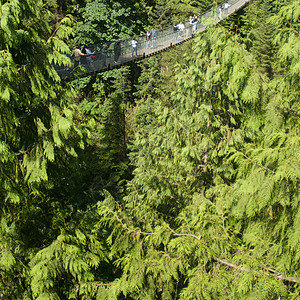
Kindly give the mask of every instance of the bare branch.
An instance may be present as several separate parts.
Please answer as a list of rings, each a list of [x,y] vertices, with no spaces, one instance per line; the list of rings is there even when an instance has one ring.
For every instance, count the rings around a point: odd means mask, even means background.
[[[130,228],[120,220],[120,219],[115,212],[111,211],[111,213],[115,216],[116,220],[120,223],[123,228],[129,232],[130,232],[143,235],[155,235],[158,233],[152,232],[146,232],[135,230]],[[172,235],[175,236],[179,237],[180,236],[192,237],[198,240],[201,240],[202,236],[201,235],[197,236],[193,234],[185,233],[177,233],[173,230],[170,228],[171,232],[172,230]]]
[[[262,267],[264,269],[268,271],[268,273],[263,275],[274,276],[275,276],[280,280],[282,280],[296,283],[300,282],[300,279],[298,278],[293,277],[289,277],[275,270],[270,268]],[[222,264],[239,270],[243,272],[250,272],[250,270],[231,263],[225,260],[213,257],[215,258],[212,259]],[[258,273],[260,272],[253,270],[253,272]]]
[[[192,237],[196,239],[201,240],[202,236],[201,235],[197,236],[192,234],[184,234],[186,233],[179,234],[174,232],[173,235],[174,236],[185,236]]]
[[[237,269],[244,272],[249,272],[250,270],[240,267],[239,266],[226,261],[218,258],[213,257],[215,258],[212,258],[216,261],[218,261],[220,263],[230,267],[233,268]]]

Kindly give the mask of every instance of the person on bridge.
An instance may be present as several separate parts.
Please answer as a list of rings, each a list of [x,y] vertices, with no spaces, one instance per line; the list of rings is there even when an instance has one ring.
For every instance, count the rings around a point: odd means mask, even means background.
[[[132,58],[135,52],[135,54],[136,58],[137,56],[137,43],[138,43],[135,37],[133,37],[131,42],[132,48],[132,52],[131,56]]]
[[[146,49],[148,49],[150,44],[150,39],[151,35],[149,31],[150,30],[147,30],[146,35]]]
[[[73,50],[74,62],[74,68],[78,67],[78,66],[80,63],[81,56],[86,56],[86,54],[82,53],[82,51],[78,48],[77,48]]]
[[[192,30],[193,32],[196,31],[197,27],[198,20],[197,15],[194,15],[193,20],[193,26]]]
[[[182,37],[183,31],[184,33],[185,26],[181,21],[178,25],[179,33],[179,37]]]
[[[94,69],[93,60],[95,56],[93,55],[94,53],[91,49],[90,47],[86,47],[86,53],[87,57],[86,58],[88,65],[89,69]]]
[[[177,41],[178,33],[178,24],[174,24],[173,29],[173,38],[176,42]]]
[[[114,47],[114,62],[117,63],[119,58],[121,54],[121,40],[120,38],[115,42]]]
[[[226,1],[224,5],[225,13],[228,14],[228,9],[230,6],[231,5],[227,2]]]
[[[222,19],[223,10],[224,8],[222,4],[219,8],[219,19]]]
[[[104,45],[101,51],[102,61],[102,67],[106,67],[106,62],[108,51],[108,49],[110,45],[109,43],[108,43]]]
[[[151,47],[154,47],[155,49],[156,45],[157,32],[156,30],[153,26],[151,30],[151,32],[150,30],[152,44]]]
[[[193,23],[194,19],[193,16],[190,16],[189,21],[189,30],[190,28],[189,32],[190,30],[190,36],[192,33],[193,27]]]
[[[203,15],[203,13],[202,15],[199,11],[197,18],[198,22],[201,23]]]

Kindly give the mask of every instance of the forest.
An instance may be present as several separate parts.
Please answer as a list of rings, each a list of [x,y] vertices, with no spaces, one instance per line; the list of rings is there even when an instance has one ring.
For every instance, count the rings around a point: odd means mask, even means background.
[[[152,27],[163,28],[219,5],[222,1],[192,0],[0,0],[0,262],[0,299],[35,299],[39,300],[80,299],[94,300],[133,299],[193,300],[198,299],[300,299],[300,196],[299,192],[300,162],[300,35],[300,0],[252,0],[236,13],[188,41],[168,50],[118,68],[89,76],[62,80],[53,67],[57,64],[71,64],[67,56],[74,48],[127,38],[145,32]]]

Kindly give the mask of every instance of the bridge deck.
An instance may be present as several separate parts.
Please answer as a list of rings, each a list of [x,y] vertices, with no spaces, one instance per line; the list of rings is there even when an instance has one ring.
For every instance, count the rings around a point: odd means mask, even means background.
[[[86,76],[105,71],[110,69],[117,68],[129,62],[150,56],[160,52],[171,47],[179,44],[192,38],[196,33],[200,33],[206,30],[206,26],[210,21],[216,24],[234,13],[246,5],[251,0],[230,0],[225,2],[230,6],[221,10],[220,11],[220,6],[210,10],[201,15],[201,19],[195,26],[191,26],[187,21],[185,24],[185,28],[182,33],[174,32],[173,27],[169,27],[158,31],[157,38],[154,45],[147,45],[145,36],[141,36],[137,37],[138,44],[137,51],[137,56],[132,57],[131,54],[132,50],[131,45],[131,39],[121,41],[122,51],[117,63],[114,62],[114,56],[113,45],[110,46],[108,52],[104,55],[101,50],[102,45],[95,45],[92,47],[95,53],[93,59],[91,60],[87,57],[81,57],[81,64],[75,68],[73,59],[71,57],[71,63],[72,67],[56,67],[56,71],[60,75],[62,79],[66,79],[70,78],[74,75],[81,77]],[[226,7],[224,2],[222,7]]]

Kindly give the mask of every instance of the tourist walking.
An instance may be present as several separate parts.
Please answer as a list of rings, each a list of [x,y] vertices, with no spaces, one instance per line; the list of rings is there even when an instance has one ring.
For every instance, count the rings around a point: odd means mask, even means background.
[[[182,37],[183,31],[184,33],[185,26],[181,21],[178,25],[179,35],[179,37]]]
[[[198,20],[197,15],[194,15],[193,20],[193,29],[192,30],[193,32],[196,31],[197,27]]]
[[[224,5],[225,13],[228,14],[228,9],[230,6],[231,5],[227,2],[226,1]]]
[[[150,45],[150,39],[151,35],[149,31],[150,30],[147,30],[146,35],[146,49],[148,49]]]
[[[173,29],[173,38],[176,42],[177,41],[178,35],[178,24],[174,24]]]
[[[108,43],[104,45],[101,51],[102,63],[102,67],[106,67],[106,62],[108,51],[108,47],[109,49],[110,43],[109,45]]]
[[[114,62],[117,63],[121,54],[121,40],[120,38],[115,42],[114,47]]]
[[[193,28],[193,24],[194,18],[191,16],[190,15],[189,22],[189,34],[192,35]]]
[[[74,68],[78,67],[78,66],[80,63],[81,56],[86,56],[86,54],[82,53],[82,51],[78,48],[77,48],[73,50],[74,62]]]
[[[223,7],[223,6],[222,4],[219,8],[219,19],[222,19]]]
[[[93,55],[94,53],[95,52],[91,51],[90,47],[86,47],[86,53],[87,57],[86,58],[89,69],[94,69],[93,61],[94,57]]]
[[[152,44],[152,45],[150,46],[155,48],[156,46],[157,32],[155,28],[153,26],[150,32]]]
[[[134,52],[136,57],[137,57],[137,43],[138,43],[135,37],[133,37],[131,42],[132,48],[131,58],[132,57],[134,56]]]

